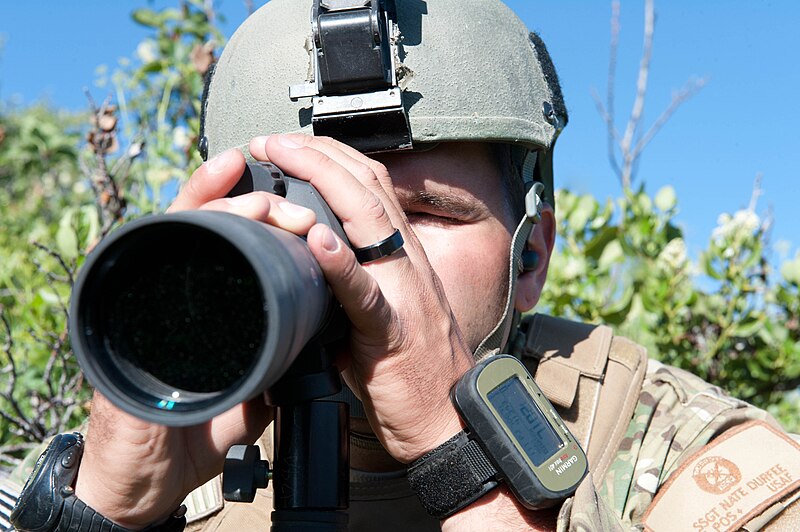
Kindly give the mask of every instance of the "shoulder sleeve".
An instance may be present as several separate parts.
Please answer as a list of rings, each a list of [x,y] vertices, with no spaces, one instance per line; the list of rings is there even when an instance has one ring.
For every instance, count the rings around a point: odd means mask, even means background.
[[[659,490],[643,518],[645,529],[653,531],[680,530],[758,530],[781,514],[796,501],[800,490],[800,445],[783,432],[762,421],[752,421],[727,431],[684,461]]]
[[[573,497],[565,501],[558,515],[557,528],[558,532],[575,531],[595,531],[600,530],[610,532],[619,532],[627,530],[614,511],[597,492],[590,472],[580,484]]]
[[[720,389],[685,371],[650,361],[645,381],[633,417],[615,458],[600,486],[600,493],[626,526],[643,526],[644,517],[657,495],[682,466],[717,438],[752,421],[758,421],[760,425],[790,441],[774,419],[766,412],[727,395]]]

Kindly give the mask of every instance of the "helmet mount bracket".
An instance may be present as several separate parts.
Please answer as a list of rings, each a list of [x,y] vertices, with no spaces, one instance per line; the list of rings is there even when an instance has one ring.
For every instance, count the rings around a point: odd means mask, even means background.
[[[315,136],[331,136],[365,153],[395,150],[410,149],[412,145],[408,115],[402,103],[402,91],[397,83],[396,64],[396,16],[393,0],[314,0],[311,13],[312,45],[311,58],[314,81],[289,86],[289,97],[293,101],[303,98],[312,98],[312,124]]]

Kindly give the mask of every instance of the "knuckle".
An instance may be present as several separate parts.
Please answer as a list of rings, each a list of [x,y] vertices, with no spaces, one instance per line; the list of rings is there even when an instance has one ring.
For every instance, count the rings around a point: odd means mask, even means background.
[[[308,150],[304,150],[304,156],[311,164],[316,165],[322,166],[325,168],[332,166],[333,162],[327,155],[320,151],[311,148]]]
[[[378,220],[386,217],[386,211],[384,206],[376,194],[370,191],[365,189],[361,199],[361,208],[363,213],[370,218],[376,219]]]
[[[388,168],[382,163],[374,160],[371,163],[371,170],[378,180],[378,176],[388,176],[389,174]]]
[[[366,291],[364,295],[363,302],[364,310],[371,314],[378,313],[383,309],[384,303],[383,295],[377,285],[374,282]]]
[[[382,293],[376,282],[372,282],[365,286],[360,298],[360,303],[361,311],[369,315],[379,315],[385,308],[385,301]]]
[[[313,138],[320,142],[324,144],[330,145],[334,145],[336,142],[332,137],[328,136],[315,136]]]
[[[353,260],[349,260],[345,262],[342,269],[341,274],[342,279],[346,281],[346,282],[351,285],[356,276],[359,265],[353,257]]]
[[[321,169],[311,179],[312,184],[319,179],[327,179],[331,176],[336,176],[342,173],[341,168],[336,161],[331,158],[326,154],[320,151],[311,148],[306,159],[310,163],[311,167],[315,167]]]
[[[315,137],[303,134],[300,134],[293,136],[293,140],[305,147],[312,147],[315,142]]]
[[[376,175],[372,168],[368,165],[364,163],[358,163],[354,171],[355,177],[362,183],[368,186],[380,186]]]

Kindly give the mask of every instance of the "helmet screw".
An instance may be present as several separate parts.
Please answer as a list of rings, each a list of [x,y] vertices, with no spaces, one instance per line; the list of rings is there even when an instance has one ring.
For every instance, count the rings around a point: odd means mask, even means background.
[[[203,161],[207,161],[208,155],[208,138],[205,136],[203,136],[199,139],[197,147],[200,154],[203,160]]]
[[[543,104],[543,113],[544,117],[550,125],[554,125],[557,121],[556,114],[554,108],[550,102],[546,101]]]

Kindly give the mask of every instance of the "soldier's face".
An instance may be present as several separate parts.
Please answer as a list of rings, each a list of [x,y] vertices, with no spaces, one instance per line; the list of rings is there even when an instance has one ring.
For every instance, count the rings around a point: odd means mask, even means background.
[[[473,143],[441,144],[431,151],[409,154],[395,154],[378,157],[387,167],[392,178],[398,198],[435,271],[439,277],[465,340],[473,350],[495,325],[502,311],[507,292],[508,256],[512,233],[517,220],[513,220],[507,204],[499,168],[488,145]]]

